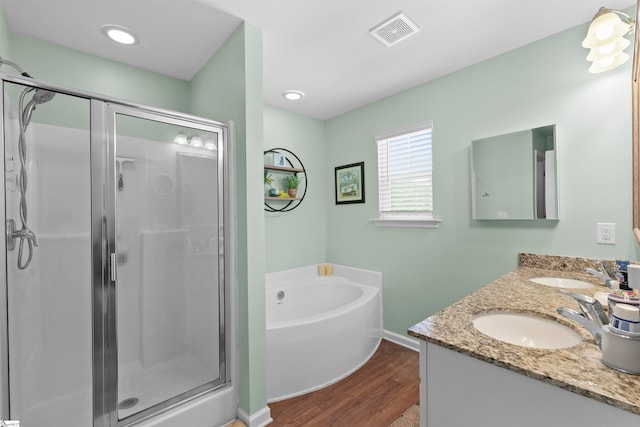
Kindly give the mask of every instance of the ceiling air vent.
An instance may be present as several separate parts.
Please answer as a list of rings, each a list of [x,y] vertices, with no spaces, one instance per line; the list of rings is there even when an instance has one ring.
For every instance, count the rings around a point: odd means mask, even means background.
[[[409,19],[404,13],[400,12],[370,30],[370,34],[376,39],[385,45],[389,47],[403,40],[416,33],[420,30],[418,26]]]

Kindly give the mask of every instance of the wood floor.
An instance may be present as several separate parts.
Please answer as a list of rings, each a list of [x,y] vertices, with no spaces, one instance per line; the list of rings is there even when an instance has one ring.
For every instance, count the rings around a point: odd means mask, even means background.
[[[301,396],[269,404],[273,422],[269,427],[292,426],[310,426],[387,427],[403,413],[410,406],[419,402],[419,368],[418,353],[383,339],[378,349],[366,364],[353,374],[337,383],[317,391]]]

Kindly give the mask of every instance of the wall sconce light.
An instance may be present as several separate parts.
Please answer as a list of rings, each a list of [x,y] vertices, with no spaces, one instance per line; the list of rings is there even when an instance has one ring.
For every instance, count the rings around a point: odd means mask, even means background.
[[[218,149],[217,148],[215,141],[213,139],[209,138],[210,139],[205,140],[204,148],[214,151]]]
[[[202,140],[200,137],[200,136],[195,135],[190,138],[190,145],[194,147],[199,148],[203,146]]]
[[[629,55],[622,51],[630,45],[630,41],[623,36],[634,32],[635,21],[627,14],[623,12],[602,7],[594,17],[590,25],[586,36],[582,43],[582,47],[591,49],[586,59],[593,63],[588,70],[592,73],[599,73],[613,69],[624,63],[629,59]]]
[[[179,132],[174,138],[173,142],[180,145],[189,145],[192,147],[199,148],[203,147],[212,151],[217,150],[215,142],[212,137],[207,137],[204,144],[202,138],[202,137],[198,135],[188,136],[183,132]]]
[[[181,132],[179,132],[175,137],[173,142],[178,144],[181,145],[187,145],[189,141],[187,135]]]

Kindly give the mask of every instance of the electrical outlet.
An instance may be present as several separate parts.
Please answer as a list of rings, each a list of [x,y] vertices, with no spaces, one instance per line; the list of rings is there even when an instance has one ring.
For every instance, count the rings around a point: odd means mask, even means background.
[[[615,223],[597,223],[597,237],[596,242],[600,244],[615,244]]]

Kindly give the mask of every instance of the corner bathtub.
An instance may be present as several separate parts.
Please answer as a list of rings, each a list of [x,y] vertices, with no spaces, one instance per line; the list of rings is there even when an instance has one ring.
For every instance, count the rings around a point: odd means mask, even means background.
[[[379,345],[382,334],[382,273],[335,265],[331,276],[318,276],[316,265],[266,275],[266,338],[267,360],[267,401],[274,402],[310,392],[331,384],[351,374],[363,365],[373,354]]]

